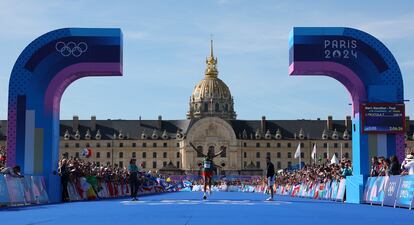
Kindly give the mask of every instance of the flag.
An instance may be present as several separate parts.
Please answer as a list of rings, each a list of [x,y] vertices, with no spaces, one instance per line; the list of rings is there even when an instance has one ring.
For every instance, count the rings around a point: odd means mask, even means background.
[[[312,159],[314,159],[315,160],[317,155],[315,154],[317,154],[316,151],[316,144],[315,142],[312,153],[311,154]]]
[[[295,159],[300,157],[301,155],[301,147],[300,143],[299,143],[295,153],[294,156]]]
[[[333,154],[333,156],[331,160],[331,164],[338,164],[339,162],[338,157],[337,159],[336,154]]]

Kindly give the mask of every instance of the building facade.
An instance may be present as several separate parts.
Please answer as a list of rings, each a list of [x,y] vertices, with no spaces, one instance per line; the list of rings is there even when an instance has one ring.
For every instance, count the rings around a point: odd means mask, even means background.
[[[297,164],[300,160],[294,156],[299,144],[301,151],[301,161],[307,164],[329,160],[335,154],[340,158],[352,159],[352,139],[351,134],[352,124],[351,117],[347,116],[344,120],[333,120],[332,116],[328,116],[326,120],[267,120],[265,116],[257,120],[238,120],[234,107],[234,102],[229,87],[218,77],[217,60],[214,56],[212,42],[210,55],[206,60],[205,76],[195,87],[190,99],[188,112],[184,120],[163,120],[160,115],[157,120],[98,120],[93,116],[87,120],[81,120],[75,115],[72,120],[61,120],[60,129],[60,154],[66,154],[70,157],[82,157],[82,149],[87,148],[92,149],[92,156],[84,159],[101,165],[116,164],[125,168],[131,158],[136,158],[138,163],[146,170],[159,171],[178,174],[195,173],[199,171],[203,157],[190,147],[190,142],[205,153],[209,149],[213,149],[217,152],[223,145],[227,150],[214,160],[218,174],[261,174],[265,170],[266,162],[265,157],[270,156],[277,169],[283,169]],[[407,150],[414,149],[411,124],[407,118]],[[0,134],[1,138],[0,145],[6,145],[7,121],[1,121]],[[311,154],[315,144],[318,153],[316,159],[312,159]]]

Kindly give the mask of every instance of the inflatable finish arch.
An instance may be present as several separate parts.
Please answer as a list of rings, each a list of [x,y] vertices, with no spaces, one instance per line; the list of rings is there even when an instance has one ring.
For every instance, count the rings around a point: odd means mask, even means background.
[[[366,176],[369,172],[370,157],[379,155],[388,157],[396,154],[400,160],[404,158],[404,129],[397,132],[386,132],[376,133],[364,131],[362,126],[363,115],[363,105],[368,103],[391,104],[399,104],[402,109],[402,121],[404,121],[404,104],[402,76],[398,65],[392,54],[382,43],[372,36],[362,31],[350,28],[338,28],[294,27],[290,35],[289,46],[289,75],[324,75],[334,78],[344,85],[350,94],[352,100],[353,112],[352,146],[353,150],[353,162],[354,176],[347,177],[347,202],[357,203],[361,202],[363,189]]]
[[[59,116],[61,96],[67,87],[74,81],[80,78],[90,76],[122,76],[122,34],[120,29],[69,28],[52,31],[39,37],[26,47],[17,60],[12,71],[9,86],[7,153],[7,166],[20,165],[25,174],[41,175],[45,177],[49,201],[54,202],[60,201],[60,179],[56,172],[58,167],[59,151],[59,128],[60,120]]]

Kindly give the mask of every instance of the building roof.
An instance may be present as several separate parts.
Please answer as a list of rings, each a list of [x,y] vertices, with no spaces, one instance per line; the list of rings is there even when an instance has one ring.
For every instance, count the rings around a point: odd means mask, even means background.
[[[276,133],[279,129],[282,139],[299,139],[301,131],[305,139],[317,140],[321,139],[324,129],[328,139],[332,139],[335,129],[339,139],[343,139],[343,134],[346,129],[345,124],[345,120],[332,120],[332,129],[327,130],[327,120],[265,120],[265,126],[263,132],[261,129],[262,120],[228,120],[229,124],[232,126],[236,136],[239,139],[266,139],[265,135],[268,130],[271,135],[271,139],[275,139]],[[155,131],[158,139],[163,139],[164,130],[168,139],[177,139],[177,131],[184,137],[191,126],[200,119],[195,119],[189,120],[186,119],[182,120],[96,120],[96,129],[92,130],[92,120],[78,120],[78,127],[80,140],[84,140],[88,129],[90,132],[92,141],[99,129],[102,140],[108,140],[113,139],[115,133],[118,140],[121,132],[125,139],[143,139],[142,134],[145,133],[148,139],[154,139],[152,136]],[[76,132],[73,128],[74,120],[61,120],[60,129],[60,135],[63,139],[64,134],[68,131],[69,139],[74,140]],[[5,140],[7,135],[7,120],[0,120],[0,140]],[[413,139],[414,129],[414,121],[409,121],[407,129],[407,139]],[[256,133],[259,133],[260,137],[256,138]],[[352,135],[349,129],[347,134]]]

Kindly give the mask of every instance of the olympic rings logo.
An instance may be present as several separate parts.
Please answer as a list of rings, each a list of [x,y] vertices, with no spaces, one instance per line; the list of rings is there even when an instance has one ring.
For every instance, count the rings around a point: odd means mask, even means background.
[[[88,45],[84,42],[80,42],[76,44],[75,42],[69,42],[67,43],[60,41],[56,43],[55,48],[62,56],[66,57],[71,55],[75,57],[79,57],[80,56],[85,52],[87,51],[88,47]]]

